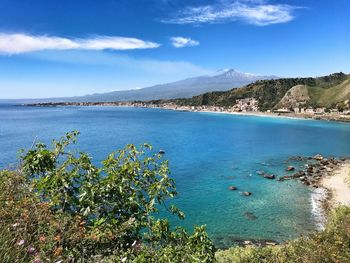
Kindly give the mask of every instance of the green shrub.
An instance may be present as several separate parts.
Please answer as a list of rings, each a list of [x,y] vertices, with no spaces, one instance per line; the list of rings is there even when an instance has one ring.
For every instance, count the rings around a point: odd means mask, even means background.
[[[208,262],[214,261],[214,247],[203,227],[197,227],[191,236],[182,228],[171,229],[167,220],[154,218],[160,206],[163,206],[170,212],[184,219],[184,214],[177,208],[173,206],[168,207],[166,201],[177,194],[174,181],[169,177],[168,163],[162,159],[162,155],[152,153],[152,148],[146,144],[138,149],[132,145],[109,155],[103,162],[102,167],[98,168],[92,164],[90,156],[85,153],[74,153],[67,150],[67,146],[76,141],[77,132],[71,132],[58,141],[53,141],[52,149],[40,143],[27,152],[22,152],[22,161],[20,169],[16,172],[2,171],[0,175],[0,194],[3,204],[0,209],[0,219],[2,223],[0,229],[1,241],[0,262],[55,262],[59,260],[77,262]]]

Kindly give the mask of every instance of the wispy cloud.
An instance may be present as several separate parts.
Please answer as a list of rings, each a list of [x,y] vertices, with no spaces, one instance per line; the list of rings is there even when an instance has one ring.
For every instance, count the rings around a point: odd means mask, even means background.
[[[161,45],[154,42],[146,41],[135,38],[120,37],[98,36],[91,38],[65,38],[53,36],[39,36],[24,34],[12,34],[0,33],[0,53],[7,54],[16,54],[44,50],[69,50],[73,49],[90,50],[102,50],[107,49],[120,50],[143,49],[157,48]]]
[[[247,23],[259,26],[265,26],[273,24],[285,23],[294,19],[293,12],[297,7],[285,4],[270,4],[264,0],[255,1],[257,0],[232,0],[230,1],[220,1],[215,4],[195,7],[188,7],[182,10],[170,18],[162,19],[160,22],[174,24],[193,24],[216,23],[223,23],[235,21],[243,21]]]
[[[173,46],[177,48],[189,47],[194,46],[198,46],[200,43],[197,41],[190,38],[182,37],[171,37],[170,39]]]
[[[54,51],[32,52],[23,55],[25,58],[39,60],[80,65],[88,66],[109,67],[122,71],[132,71],[136,74],[145,74],[150,77],[152,81],[159,81],[163,76],[164,79],[173,80],[200,75],[205,75],[213,73],[213,70],[205,68],[186,61],[172,60],[163,60],[144,58],[138,58],[119,53],[112,53],[92,51],[74,50],[65,51],[64,57],[60,52]]]
[[[213,74],[213,69],[203,67],[187,61],[179,60],[164,60],[152,58],[138,57],[133,56],[124,52],[106,52],[79,50],[67,50],[65,51],[48,50],[44,51],[25,53],[21,55],[21,61],[25,60],[32,65],[32,63],[36,63],[33,69],[26,67],[16,67],[12,64],[4,68],[0,72],[0,91],[5,87],[12,87],[4,92],[0,93],[0,97],[13,98],[21,98],[25,97],[40,98],[74,96],[96,93],[107,92],[111,90],[123,90],[134,89],[137,87],[148,87],[162,83],[167,83],[187,78],[196,76]],[[9,61],[13,59],[11,56],[1,58],[5,61]],[[54,71],[50,70],[52,66],[57,66]]]

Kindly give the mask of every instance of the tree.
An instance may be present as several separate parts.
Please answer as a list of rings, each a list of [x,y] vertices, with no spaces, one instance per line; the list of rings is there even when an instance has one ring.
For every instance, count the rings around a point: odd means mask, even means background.
[[[24,191],[31,196],[31,207],[46,207],[47,216],[39,217],[34,213],[31,224],[42,228],[40,233],[33,228],[33,233],[27,233],[27,239],[30,234],[41,257],[52,258],[59,257],[64,259],[97,261],[101,260],[146,262],[210,262],[214,260],[214,247],[203,227],[197,227],[192,235],[188,234],[185,229],[178,227],[172,230],[167,219],[156,218],[159,208],[163,207],[173,214],[183,219],[185,214],[174,206],[168,206],[168,199],[177,195],[174,180],[169,177],[168,161],[164,160],[161,154],[152,154],[152,147],[146,144],[138,148],[133,145],[128,145],[123,149],[111,154],[102,162],[102,166],[98,168],[93,164],[89,155],[82,152],[73,152],[68,150],[68,146],[75,143],[79,132],[72,132],[67,134],[58,141],[54,140],[50,149],[43,143],[36,144],[34,148],[26,152],[22,152],[21,170],[15,174],[23,178],[23,182],[13,194],[17,197]],[[18,215],[13,214],[6,219],[18,222]],[[45,246],[39,241],[45,237]],[[11,209],[24,209],[20,205]],[[6,176],[1,176],[1,180],[7,180]],[[51,241],[55,243],[51,246],[47,246]]]

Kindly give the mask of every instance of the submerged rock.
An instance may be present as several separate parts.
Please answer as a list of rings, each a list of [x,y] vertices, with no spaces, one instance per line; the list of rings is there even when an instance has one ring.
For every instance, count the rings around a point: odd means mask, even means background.
[[[300,162],[308,160],[307,159],[307,157],[299,156],[294,156],[290,157],[287,161],[292,160],[290,161],[295,161]]]
[[[278,177],[278,181],[283,181],[292,179],[292,176],[288,175],[284,175],[286,176],[283,176],[279,178]]]
[[[279,178],[278,181],[283,181],[287,180],[300,178],[305,177],[306,173],[303,171],[297,171],[299,172],[292,174],[294,175],[286,175]]]
[[[297,178],[303,176],[305,176],[307,174],[303,171],[298,171],[297,173],[293,174],[293,178]]]
[[[249,212],[245,212],[244,215],[248,220],[256,220],[257,218],[258,217],[253,214],[255,213]]]

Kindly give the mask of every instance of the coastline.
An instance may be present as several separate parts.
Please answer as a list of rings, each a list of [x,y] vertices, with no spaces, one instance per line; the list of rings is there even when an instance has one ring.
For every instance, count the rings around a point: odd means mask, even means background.
[[[330,175],[323,177],[319,184],[329,192],[329,197],[327,201],[330,207],[334,207],[342,205],[350,206],[350,187],[347,181],[350,175],[350,162],[349,160],[344,163]]]
[[[96,106],[97,107],[123,107],[146,108],[169,110],[185,112],[211,113],[220,114],[226,114],[244,116],[266,117],[271,118],[297,119],[302,120],[316,120],[338,122],[346,123],[350,122],[350,115],[338,114],[333,114],[329,113],[325,114],[317,114],[295,113],[290,112],[288,113],[262,112],[264,111],[233,111],[222,107],[210,106],[192,107],[194,106],[180,106],[172,104],[155,104],[143,102],[69,102],[63,103],[57,102],[59,103],[43,103],[27,104],[23,104],[20,106],[43,107],[63,107],[67,106],[90,107]]]
[[[273,118],[290,119],[303,120],[317,120],[311,118],[299,116],[280,115],[277,114],[264,112],[232,112],[224,111],[220,112],[216,111],[190,111],[193,112],[208,113],[221,114],[225,114],[243,116],[249,116],[258,117]]]
[[[186,112],[212,113],[219,114],[226,114],[242,116],[251,116],[258,117],[277,118],[288,119],[311,120],[319,120],[324,121],[341,122],[346,123],[350,122],[350,116],[344,115],[325,114],[321,115],[304,114],[290,113],[277,113],[271,112],[253,111],[241,112],[237,111],[219,110],[204,110],[192,109],[189,107],[184,107],[186,108],[181,107],[177,108],[164,106],[162,107],[157,107],[141,106],[144,108],[158,108],[162,109],[179,111]],[[138,106],[132,106],[135,107],[140,107]]]

